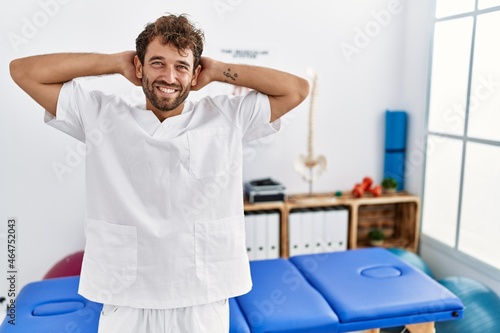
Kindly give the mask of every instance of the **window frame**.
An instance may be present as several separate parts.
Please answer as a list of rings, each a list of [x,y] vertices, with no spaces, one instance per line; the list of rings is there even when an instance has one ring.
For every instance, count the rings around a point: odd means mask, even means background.
[[[476,143],[500,147],[500,141],[490,140],[471,137],[468,136],[469,116],[474,58],[475,49],[476,33],[478,16],[493,12],[500,12],[500,6],[496,6],[485,9],[478,10],[479,0],[475,0],[474,10],[469,12],[444,17],[436,18],[435,13],[437,0],[433,1],[434,18],[431,33],[429,53],[428,79],[426,109],[425,120],[425,151],[423,163],[422,189],[423,197],[425,194],[427,159],[427,143],[430,136],[435,136],[458,140],[462,146],[461,167],[460,171],[458,207],[456,226],[455,241],[454,246],[452,247],[422,232],[423,220],[420,224],[421,234],[421,243],[435,250],[440,252],[461,263],[496,280],[500,280],[500,268],[497,268],[483,261],[460,250],[459,245],[461,226],[465,165],[467,154],[467,143],[471,142]],[[469,64],[468,75],[464,125],[463,135],[458,135],[432,131],[429,130],[430,107],[432,85],[431,87],[433,68],[433,59],[435,28],[437,23],[452,20],[458,19],[470,16],[473,20],[472,25],[472,33]],[[425,208],[425,200],[422,200],[422,213]]]

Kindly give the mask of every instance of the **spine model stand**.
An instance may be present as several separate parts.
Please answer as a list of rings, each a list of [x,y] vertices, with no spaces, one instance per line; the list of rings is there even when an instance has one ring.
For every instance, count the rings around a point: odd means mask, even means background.
[[[303,179],[309,183],[309,195],[312,195],[313,191],[313,184],[326,169],[327,165],[327,161],[324,155],[315,156],[314,149],[314,133],[316,110],[317,86],[317,74],[311,70],[310,73],[313,79],[310,99],[309,118],[307,144],[307,155],[300,155],[295,163],[295,168],[301,175]]]

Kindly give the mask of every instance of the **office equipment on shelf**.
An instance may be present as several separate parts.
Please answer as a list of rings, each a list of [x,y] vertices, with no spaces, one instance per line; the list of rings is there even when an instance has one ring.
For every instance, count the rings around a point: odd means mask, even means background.
[[[285,186],[274,180],[270,178],[265,178],[249,181],[244,183],[244,191],[245,197],[248,201],[250,203],[268,202],[275,201],[284,201],[286,198],[285,190]]]

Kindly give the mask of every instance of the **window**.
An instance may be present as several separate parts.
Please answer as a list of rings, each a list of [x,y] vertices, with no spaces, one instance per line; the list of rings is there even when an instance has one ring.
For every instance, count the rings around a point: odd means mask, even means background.
[[[479,0],[478,7],[480,10],[489,8],[497,6],[500,6],[500,0]]]
[[[440,18],[459,14],[473,11],[475,4],[475,0],[437,0],[436,7],[436,18]]]
[[[429,98],[422,222],[422,233],[450,247],[460,254],[465,254],[496,269],[500,269],[500,243],[497,239],[500,235],[500,50],[500,39],[496,36],[500,30],[500,0],[436,0],[436,14],[432,52]]]

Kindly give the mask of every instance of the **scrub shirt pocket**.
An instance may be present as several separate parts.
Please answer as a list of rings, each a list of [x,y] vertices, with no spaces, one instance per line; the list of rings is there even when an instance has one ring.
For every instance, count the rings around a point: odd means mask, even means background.
[[[187,132],[188,143],[189,147],[189,172],[195,179],[199,179],[215,177],[218,172],[223,171],[226,166],[227,168],[229,157],[229,143],[227,137],[225,128],[204,128],[190,131]]]
[[[195,223],[196,273],[197,277],[204,282],[211,283],[210,278],[219,275],[221,271],[229,274],[244,271],[248,265],[245,243],[245,228],[243,215],[219,220],[207,221],[199,221]]]
[[[119,283],[124,288],[128,287],[136,280],[137,274],[137,231],[136,227],[123,225],[113,224],[98,220],[87,218],[86,234],[85,261],[84,259],[85,268],[95,280],[108,284],[114,281]]]

